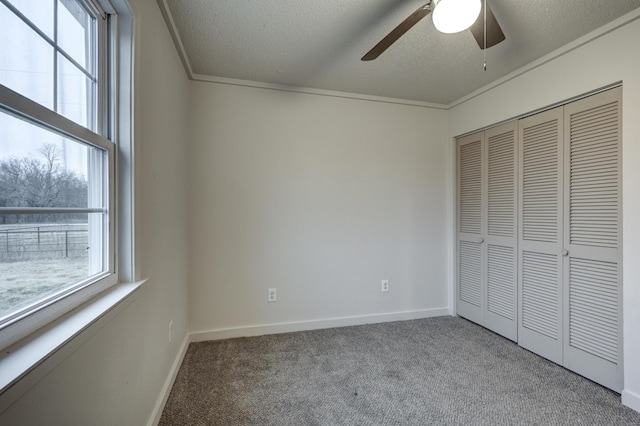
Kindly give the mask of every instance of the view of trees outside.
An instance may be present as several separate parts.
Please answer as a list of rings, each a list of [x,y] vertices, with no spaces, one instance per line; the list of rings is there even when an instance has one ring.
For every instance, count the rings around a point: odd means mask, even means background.
[[[42,144],[39,150],[41,158],[24,157],[0,160],[0,207],[87,207],[87,182],[84,177],[66,169],[60,161],[60,155],[59,148],[52,144]],[[0,215],[0,224],[21,223],[42,223],[54,220],[53,215]],[[73,220],[73,215],[64,215],[57,215],[56,222],[68,220]]]

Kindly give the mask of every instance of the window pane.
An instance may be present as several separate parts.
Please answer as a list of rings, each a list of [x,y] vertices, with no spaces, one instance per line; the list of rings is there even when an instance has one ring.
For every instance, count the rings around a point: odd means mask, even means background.
[[[0,4],[0,84],[5,86],[51,109],[54,107],[53,97],[54,93],[53,63],[54,53],[53,47],[46,42],[4,5]]]
[[[88,162],[90,156],[103,156],[102,151],[51,132],[0,111],[0,186],[0,207],[69,207],[84,208],[88,207],[89,181],[90,176]],[[101,163],[97,163],[98,170],[93,171],[101,175]],[[97,181],[94,186],[103,187]]]
[[[57,25],[58,36],[57,41],[59,46],[86,70],[93,74],[92,57],[92,53],[94,49],[93,38],[93,32],[94,20],[78,2],[74,0],[58,0],[58,27]]]
[[[62,208],[105,208],[105,187],[104,150],[64,137],[6,113],[0,110],[0,208],[5,208],[0,213],[0,323],[4,316],[36,303],[106,270],[105,256],[106,244],[107,214],[103,212],[81,213],[55,211]],[[6,211],[11,209],[23,208],[32,209],[27,213]],[[53,211],[43,212],[32,208],[46,208]]]
[[[9,3],[18,9],[21,13],[50,38],[53,39],[53,34],[54,22],[53,18],[54,14],[54,0],[9,0]]]
[[[96,240],[91,237],[91,215],[100,222],[102,213],[85,214],[27,215],[0,215],[0,322],[3,317],[72,287],[103,270],[102,247],[93,247],[91,242]]]
[[[93,108],[94,103],[93,100],[96,84],[90,79],[79,69],[62,55],[58,53],[58,64],[59,70],[57,91],[58,89],[57,106],[57,111],[62,115],[77,123],[95,131]]]

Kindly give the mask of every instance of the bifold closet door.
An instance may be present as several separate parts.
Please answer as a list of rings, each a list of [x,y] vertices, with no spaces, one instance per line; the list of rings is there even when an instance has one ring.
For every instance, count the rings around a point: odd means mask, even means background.
[[[516,121],[485,130],[485,137],[487,165],[486,169],[487,193],[487,220],[485,244],[486,256],[486,293],[484,321],[485,327],[512,340],[517,341],[517,216],[517,192],[516,153],[517,125]]]
[[[518,342],[521,346],[562,365],[563,359],[562,273],[563,169],[563,109],[561,107],[519,120],[519,199],[518,300]]]
[[[458,140],[458,265],[457,310],[458,314],[512,340],[517,340],[517,293],[516,182],[516,147],[517,123],[511,122]]]
[[[484,133],[481,132],[458,139],[457,144],[458,174],[458,198],[457,267],[457,313],[462,316],[479,324],[483,324],[484,309],[486,268],[484,239],[486,219],[486,204],[485,200],[486,182],[483,178],[484,172]]]
[[[520,149],[519,232],[519,310],[518,343],[524,347],[616,391],[622,390],[622,299],[621,282],[621,88],[616,88],[521,120],[519,126]]]
[[[565,177],[564,246],[564,319],[566,334],[564,345],[564,366],[616,391],[622,391],[622,352],[621,329],[622,321],[621,260],[621,88],[616,88],[566,105],[564,111],[564,137],[565,141],[564,162]]]
[[[616,88],[510,123],[458,139],[457,313],[464,317],[517,342],[523,347],[616,391],[622,391],[623,367],[622,363],[621,208],[621,88]]]

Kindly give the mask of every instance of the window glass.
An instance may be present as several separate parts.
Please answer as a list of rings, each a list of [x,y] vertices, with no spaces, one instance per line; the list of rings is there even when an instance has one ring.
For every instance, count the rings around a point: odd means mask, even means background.
[[[64,137],[6,113],[0,112],[0,203],[0,208],[9,208],[0,215],[0,318],[32,305],[72,287],[105,270],[105,227],[106,213],[104,197],[105,178],[102,164],[105,154],[101,149]],[[88,209],[79,213],[77,209]],[[93,208],[100,211],[92,211],[87,208]],[[64,209],[76,209],[69,212]]]
[[[97,128],[95,121],[97,106],[97,77],[95,61],[98,48],[96,40],[97,26],[96,20],[78,0],[52,0],[46,2],[56,4],[55,8],[49,10],[48,20],[53,21],[57,19],[55,38],[44,37],[33,28],[35,21],[27,21],[3,4],[0,4],[0,84],[5,86],[31,99],[92,130]],[[29,3],[40,3],[33,0]]]
[[[54,4],[55,0],[9,0],[9,3],[15,7],[21,13],[50,38],[53,39],[53,34],[54,22],[52,18],[54,15]]]
[[[94,149],[85,144],[76,142],[12,116],[0,110],[0,147],[0,207],[45,207],[84,208],[88,207],[87,197],[88,163],[88,152]],[[0,215],[0,223],[4,219]]]
[[[5,86],[51,109],[54,108],[54,48],[5,6],[0,3],[0,84]]]
[[[57,112],[77,123],[91,129],[95,128],[93,117],[93,108],[94,103],[93,98],[95,91],[95,84],[92,79],[86,76],[84,72],[79,69],[62,55],[58,53],[58,66],[59,68],[57,90]]]
[[[0,321],[9,316],[72,288],[95,275],[90,267],[92,263],[89,242],[89,216],[100,216],[97,213],[85,214],[10,215],[4,215],[4,219],[14,223],[0,224]]]
[[[57,42],[60,47],[88,72],[93,73],[92,67],[93,37],[94,20],[83,7],[73,0],[58,0],[58,9],[57,16],[58,20],[57,31]]]

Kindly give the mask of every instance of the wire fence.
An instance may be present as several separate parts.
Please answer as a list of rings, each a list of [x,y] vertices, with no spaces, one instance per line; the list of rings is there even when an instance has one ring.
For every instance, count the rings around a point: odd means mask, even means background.
[[[86,224],[42,224],[23,226],[0,227],[0,262],[26,261],[40,259],[83,258],[88,256],[88,228]]]

